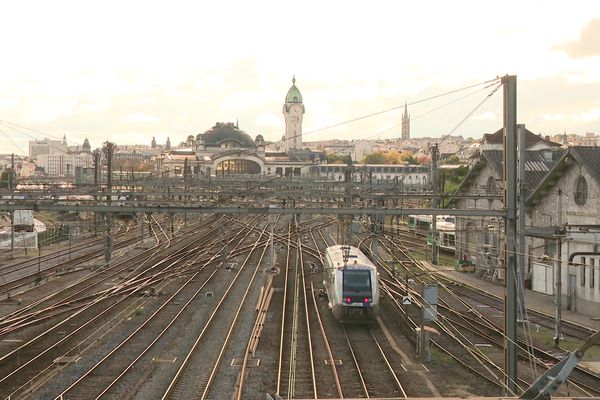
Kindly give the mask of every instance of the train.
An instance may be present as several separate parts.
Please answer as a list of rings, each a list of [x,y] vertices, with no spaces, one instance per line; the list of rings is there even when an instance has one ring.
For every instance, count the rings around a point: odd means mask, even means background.
[[[456,238],[455,217],[450,215],[438,215],[436,218],[436,228],[438,232],[438,244],[439,248],[451,253],[456,252]],[[431,228],[432,220],[432,215],[408,215],[408,223],[407,223],[409,230],[427,233],[427,240],[428,246],[432,244]]]
[[[34,223],[33,212],[30,210],[14,210],[14,232],[34,232]]]
[[[329,306],[335,318],[342,323],[361,323],[372,322],[377,318],[379,310],[380,291],[376,266],[370,261],[368,257],[357,248],[352,246],[337,245],[329,247],[325,250],[324,265],[324,284]]]

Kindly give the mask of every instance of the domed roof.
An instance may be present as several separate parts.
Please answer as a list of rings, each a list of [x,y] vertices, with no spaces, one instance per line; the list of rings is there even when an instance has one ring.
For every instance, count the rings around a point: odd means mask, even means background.
[[[295,85],[295,80],[296,82],[295,75],[292,80],[292,86],[288,91],[287,95],[286,96],[286,103],[302,103],[302,96],[299,90]]]
[[[255,143],[249,135],[230,122],[224,123],[219,122],[213,127],[204,133],[204,139],[206,146],[213,147],[219,147],[223,142],[234,141],[241,147],[254,147]]]

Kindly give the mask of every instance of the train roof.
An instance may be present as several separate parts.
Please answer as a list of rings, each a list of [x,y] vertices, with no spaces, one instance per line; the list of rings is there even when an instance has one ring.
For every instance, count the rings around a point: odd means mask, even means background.
[[[349,257],[346,266],[351,268],[354,266],[361,266],[359,267],[369,266],[374,268],[374,265],[370,259],[356,247],[348,246],[337,245],[326,248],[326,253],[331,259],[335,265],[333,265],[337,268],[344,268],[344,253],[349,250]]]

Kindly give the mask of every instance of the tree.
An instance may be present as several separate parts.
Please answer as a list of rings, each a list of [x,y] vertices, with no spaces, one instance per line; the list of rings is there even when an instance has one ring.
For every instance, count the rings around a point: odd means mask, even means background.
[[[8,188],[11,170],[5,169],[0,175],[0,188]]]
[[[328,155],[327,153],[327,163],[330,164],[346,164],[347,162],[347,156],[344,156],[333,153],[329,153]]]
[[[454,164],[452,165],[460,164],[461,162],[458,156],[456,155],[452,155],[446,162],[446,164]]]
[[[412,155],[409,155],[405,160],[405,162],[411,165],[417,165],[418,163],[417,159]]]
[[[396,150],[391,150],[391,151],[384,154],[385,164],[399,165],[404,163],[402,159],[402,153],[400,153]]]
[[[385,164],[385,157],[383,153],[379,152],[373,152],[375,153],[366,154],[363,159],[363,163],[370,164]]]

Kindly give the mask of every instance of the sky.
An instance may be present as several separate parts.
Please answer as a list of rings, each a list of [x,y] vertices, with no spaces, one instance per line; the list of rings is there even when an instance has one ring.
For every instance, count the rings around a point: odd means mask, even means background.
[[[600,135],[600,1],[560,1],[507,0],[500,3],[477,1],[249,1],[60,1],[2,1],[0,68],[0,153],[27,154],[29,140],[66,137],[69,145],[82,144],[87,137],[94,149],[108,140],[121,144],[150,144],[152,137],[164,144],[168,136],[174,145],[211,128],[217,122],[232,121],[253,138],[260,133],[267,140],[279,140],[284,132],[283,103],[294,74],[306,108],[303,124],[304,141],[331,139],[391,139],[400,137],[403,105],[408,102],[411,119],[411,137],[438,137],[450,133],[477,138],[502,127],[502,89],[487,97],[495,87],[479,86],[428,101],[419,101],[509,74],[517,76],[517,119],[531,131],[546,135],[594,132]],[[323,128],[391,108],[397,109],[333,128]]]

